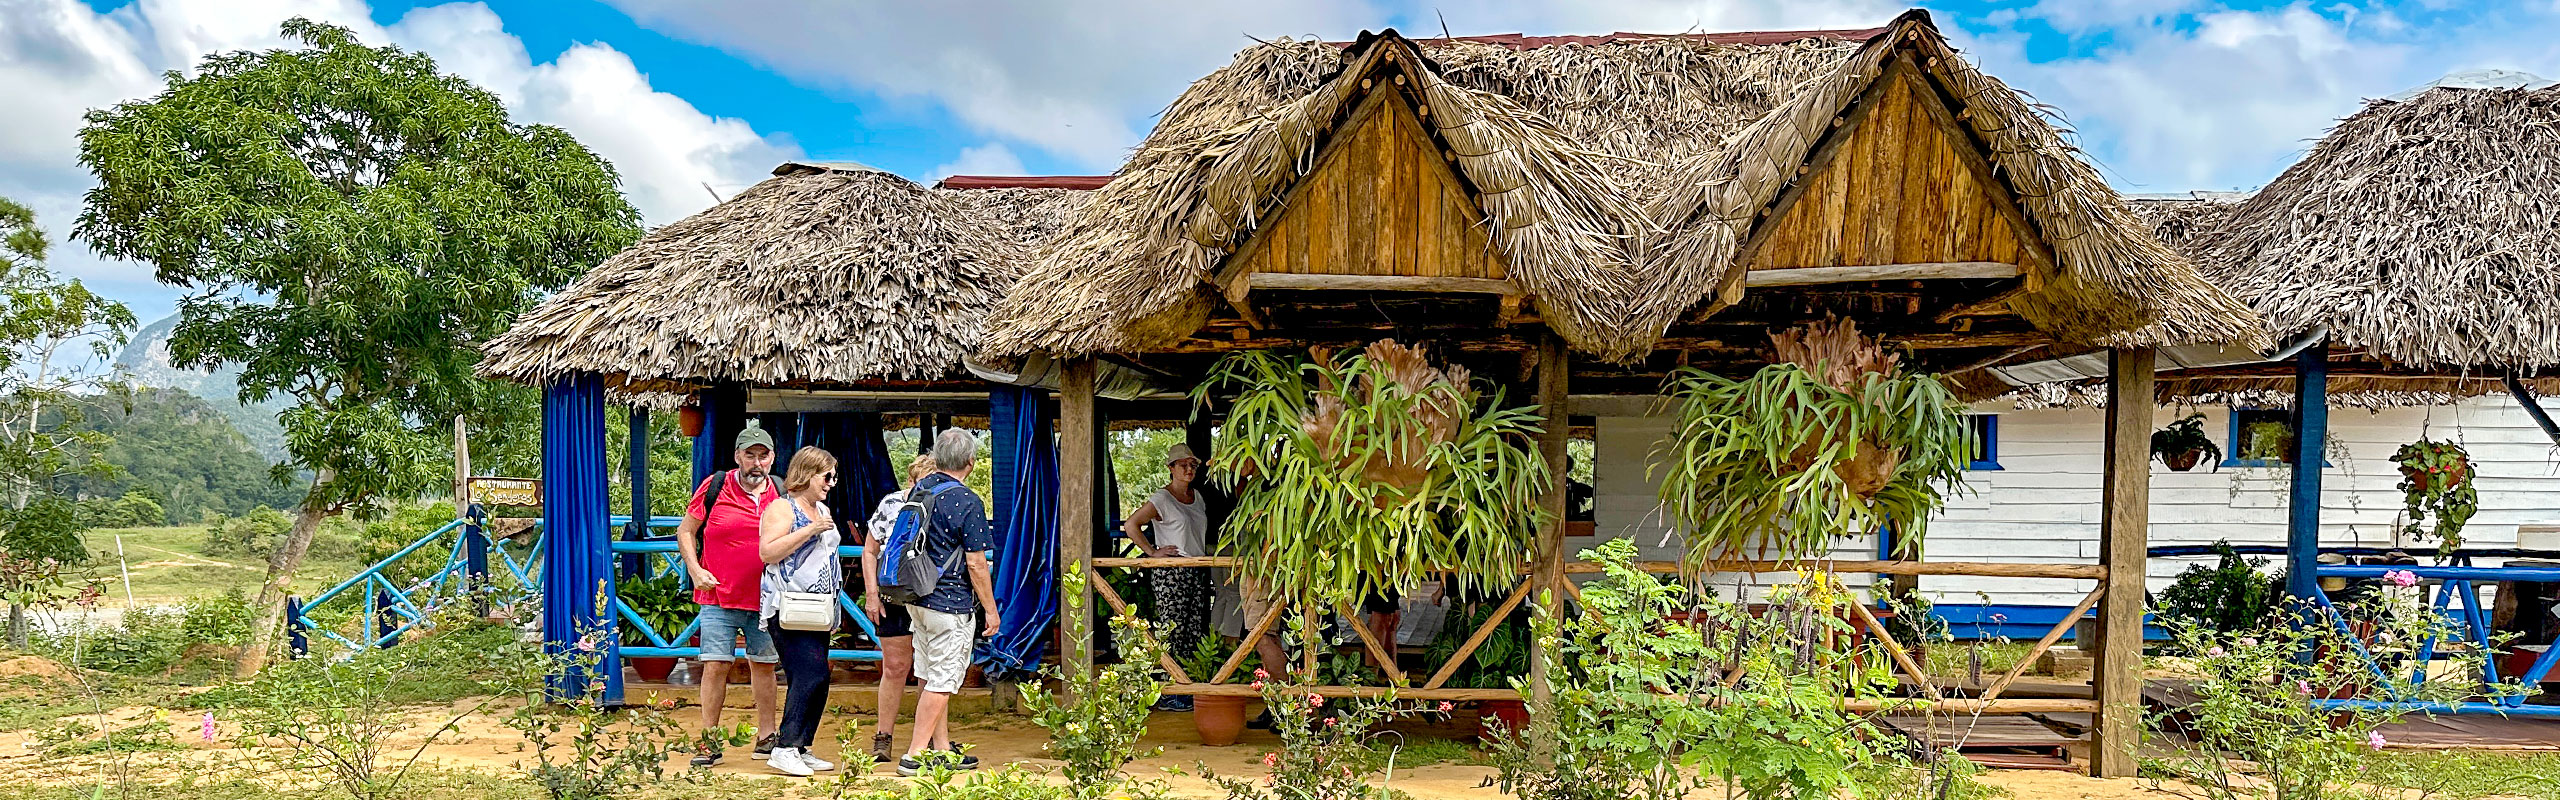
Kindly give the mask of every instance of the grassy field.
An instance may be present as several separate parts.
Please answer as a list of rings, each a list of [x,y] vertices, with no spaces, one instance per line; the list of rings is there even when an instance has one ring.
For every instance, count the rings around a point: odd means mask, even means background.
[[[265,565],[262,559],[231,555],[210,555],[205,552],[206,527],[200,525],[92,530],[85,534],[88,548],[97,555],[86,569],[89,575],[108,580],[108,602],[120,604],[125,599],[116,556],[117,540],[121,538],[135,601],[142,604],[169,603],[195,597],[216,595],[233,588],[254,595],[265,577]],[[294,584],[298,592],[305,594],[323,589],[356,573],[363,565],[352,559],[306,559]]]

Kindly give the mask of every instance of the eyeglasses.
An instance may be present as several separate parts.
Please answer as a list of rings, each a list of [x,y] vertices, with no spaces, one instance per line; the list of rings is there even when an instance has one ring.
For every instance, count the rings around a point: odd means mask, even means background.
[[[820,475],[818,479],[830,482],[835,482],[837,479],[837,473],[830,471]]]

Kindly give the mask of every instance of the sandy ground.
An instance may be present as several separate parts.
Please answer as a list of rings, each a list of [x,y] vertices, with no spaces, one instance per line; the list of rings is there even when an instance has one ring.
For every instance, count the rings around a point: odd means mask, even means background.
[[[1200,746],[1185,714],[1159,713],[1152,720],[1145,747],[1162,747],[1162,754],[1132,764],[1130,774],[1164,778],[1177,797],[1218,798],[1224,794],[1198,776],[1203,767],[1224,775],[1260,776],[1260,758],[1279,744],[1268,731],[1248,731],[1237,746],[1214,748]],[[502,724],[509,707],[494,707],[470,717],[426,751],[425,761],[447,767],[506,774],[519,772],[532,755],[522,750],[520,736]],[[2043,771],[1996,771],[1985,774],[1987,782],[2010,790],[2016,798],[2080,800],[2162,800],[2173,796],[2133,779],[2094,779],[2071,773]],[[1036,770],[1059,766],[1042,753],[1045,734],[1023,717],[983,711],[957,719],[957,737],[990,764],[1017,763]],[[250,762],[253,754],[229,739],[235,732],[217,718],[218,742],[203,743],[201,716],[187,713],[164,714],[147,706],[112,710],[113,728],[158,717],[188,752],[152,755],[220,765]],[[1441,764],[1396,768],[1386,783],[1421,800],[1498,797],[1488,785],[1493,769],[1483,766]],[[42,760],[36,752],[31,731],[0,733],[0,774],[59,780],[95,776],[112,767],[102,758]],[[821,757],[843,762],[835,735],[853,725],[856,751],[867,748],[872,716],[839,711],[829,714],[816,749]],[[404,712],[410,730],[395,738],[393,750],[405,755],[428,729],[480,703],[472,701],[445,707],[419,707]],[[734,748],[714,772],[753,780],[794,781],[749,758],[744,748]],[[1399,726],[1408,737],[1462,738],[1470,732],[1467,724]],[[731,709],[724,718],[730,725],[750,721],[752,712]],[[690,727],[699,711],[688,706],[673,713]],[[872,773],[883,780],[896,780],[884,765]],[[681,758],[671,761],[670,769],[683,769]]]

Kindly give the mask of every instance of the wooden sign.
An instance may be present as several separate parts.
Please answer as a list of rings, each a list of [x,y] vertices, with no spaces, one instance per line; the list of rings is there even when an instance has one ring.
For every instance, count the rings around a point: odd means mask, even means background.
[[[477,476],[469,479],[471,495],[479,503],[489,506],[539,506],[543,504],[542,480],[538,479]]]

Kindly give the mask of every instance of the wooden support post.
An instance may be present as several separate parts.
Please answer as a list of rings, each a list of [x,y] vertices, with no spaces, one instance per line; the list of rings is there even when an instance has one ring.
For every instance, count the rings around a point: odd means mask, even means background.
[[[1070,361],[1063,371],[1060,391],[1059,452],[1058,565],[1063,572],[1084,579],[1093,574],[1092,549],[1097,522],[1095,465],[1100,449],[1095,391],[1096,364],[1090,358]],[[1083,579],[1084,592],[1061,592],[1059,629],[1062,640],[1062,667],[1080,676],[1093,673],[1092,589]]]
[[[1551,481],[1538,502],[1546,518],[1538,533],[1532,555],[1531,588],[1540,612],[1551,620],[1563,619],[1563,549],[1565,498],[1567,484],[1566,443],[1570,427],[1567,412],[1568,384],[1568,355],[1562,339],[1550,330],[1542,337],[1535,374],[1536,396],[1545,420],[1537,439],[1540,454],[1550,473]],[[1552,653],[1541,653],[1532,658],[1528,679],[1534,701],[1542,708],[1552,695],[1547,665]]]
[[[2142,714],[2141,679],[2149,491],[2149,437],[2153,423],[2156,353],[2149,349],[2118,349],[2110,353],[2111,373],[2108,392],[2103,499],[2102,564],[2107,569],[2098,620],[2100,631],[2094,679],[2095,696],[2100,712],[2093,742],[2092,776],[2099,777],[2131,777],[2136,773]]]
[[[2304,348],[2296,357],[2295,429],[2288,523],[2287,560],[2287,590],[2290,597],[2307,602],[2319,592],[2317,568],[2322,487],[2322,470],[2327,430],[2327,350],[2324,342]]]

